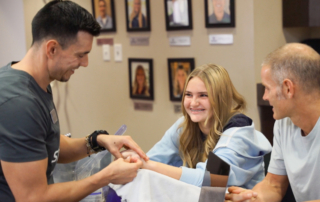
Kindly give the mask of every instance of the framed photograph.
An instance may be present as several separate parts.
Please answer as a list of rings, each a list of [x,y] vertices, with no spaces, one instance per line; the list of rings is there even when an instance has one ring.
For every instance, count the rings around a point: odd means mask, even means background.
[[[153,60],[151,59],[146,59],[130,58],[128,59],[129,67],[129,80],[130,98],[135,99],[154,100],[153,83]]]
[[[115,14],[114,4],[114,0],[92,0],[93,15],[96,19],[99,24],[100,24],[101,28],[101,32],[114,32],[116,31]]]
[[[149,31],[151,30],[150,23],[150,11],[149,0],[125,0],[126,14],[126,20],[127,30],[128,32],[139,31]]]
[[[164,0],[165,2],[165,12],[166,26],[166,30],[170,31],[171,30],[186,30],[191,29],[193,28],[192,19],[192,11],[191,0]]]
[[[207,28],[216,27],[216,28],[223,27],[235,27],[235,0],[205,0],[205,20],[206,26]]]
[[[191,73],[195,66],[194,58],[168,58],[169,85],[170,91],[170,100],[173,101],[181,101],[182,99],[183,92],[185,85],[186,80],[189,74]]]

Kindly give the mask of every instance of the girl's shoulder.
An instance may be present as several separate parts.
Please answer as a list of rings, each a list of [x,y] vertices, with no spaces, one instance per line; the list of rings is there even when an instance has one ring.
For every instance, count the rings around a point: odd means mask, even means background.
[[[230,128],[235,127],[243,127],[252,125],[252,119],[245,115],[241,113],[240,113],[238,114],[237,114],[232,117],[231,118],[225,126],[224,125],[223,131],[225,131]]]

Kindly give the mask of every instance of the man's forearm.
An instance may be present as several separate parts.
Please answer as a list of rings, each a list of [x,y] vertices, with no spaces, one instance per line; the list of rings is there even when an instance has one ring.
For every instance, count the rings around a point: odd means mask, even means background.
[[[88,155],[88,149],[87,149],[85,137],[83,138],[70,138],[66,137],[63,135],[61,135],[60,138],[60,150],[58,163],[68,163],[76,161],[85,157]]]
[[[37,199],[30,200],[33,201],[71,201],[75,201],[75,202],[79,201],[96,190],[105,185],[110,184],[107,181],[103,183],[102,184],[101,179],[106,179],[106,177],[101,178],[101,173],[96,174],[82,180],[77,181],[73,181],[48,185],[46,190],[45,191],[41,196],[37,196]]]
[[[251,190],[258,193],[257,202],[268,202],[272,201],[273,202],[277,202],[282,200],[284,194],[283,193],[280,186],[273,185],[271,184],[267,181],[263,181],[259,183]],[[285,194],[285,191],[284,192]]]
[[[228,188],[229,193],[227,194],[226,195],[225,199],[237,202],[247,201],[249,199],[254,198],[256,202],[270,202],[270,201],[274,202],[281,201],[287,190],[289,182],[288,177],[285,175],[278,175],[270,173],[268,173],[266,177],[251,190],[241,188],[237,187],[232,187]]]

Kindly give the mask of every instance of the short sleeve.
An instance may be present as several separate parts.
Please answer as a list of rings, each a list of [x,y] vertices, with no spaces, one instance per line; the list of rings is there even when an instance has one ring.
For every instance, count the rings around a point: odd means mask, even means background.
[[[281,148],[281,138],[280,136],[285,134],[280,134],[281,129],[280,126],[280,122],[278,121],[276,121],[274,127],[274,132],[273,147],[271,155],[270,164],[269,162],[268,172],[278,175],[287,175],[285,165]]]
[[[0,105],[0,159],[9,162],[26,162],[44,159],[47,157],[46,145],[45,140],[47,131],[46,128],[47,123],[46,122],[45,114],[35,99],[29,98],[22,96],[17,96]]]

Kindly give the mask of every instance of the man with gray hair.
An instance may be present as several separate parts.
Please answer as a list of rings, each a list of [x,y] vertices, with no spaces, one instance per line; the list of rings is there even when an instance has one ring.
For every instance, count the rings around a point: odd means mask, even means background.
[[[261,73],[262,83],[265,87],[264,100],[268,100],[273,110],[273,116],[276,121],[274,127],[274,144],[267,175],[264,180],[256,185],[252,190],[248,190],[236,187],[230,187],[225,197],[226,201],[281,201],[286,192],[289,182],[290,182],[296,201],[307,201],[320,199],[320,191],[319,193],[320,179],[319,171],[320,163],[320,118],[320,56],[317,52],[307,45],[296,43],[290,43],[281,47],[269,54],[263,63]]]

